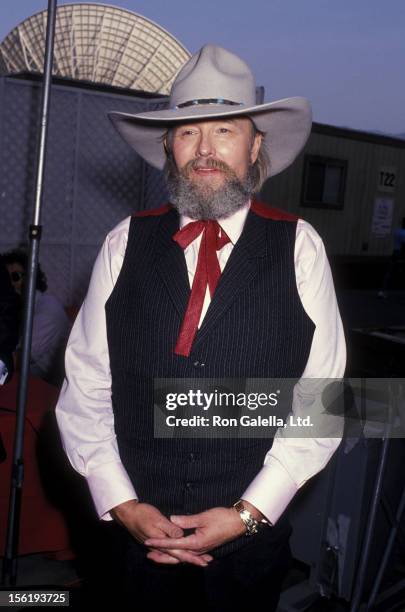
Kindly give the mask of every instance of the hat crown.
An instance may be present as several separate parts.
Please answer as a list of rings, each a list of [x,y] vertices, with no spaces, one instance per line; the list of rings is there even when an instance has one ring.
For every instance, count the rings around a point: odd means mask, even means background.
[[[172,86],[170,98],[170,107],[173,108],[190,102],[194,100],[211,100],[221,99],[238,104],[253,106],[256,101],[256,94],[255,79],[248,65],[236,55],[218,46],[212,45],[205,45],[185,64],[178,74]]]

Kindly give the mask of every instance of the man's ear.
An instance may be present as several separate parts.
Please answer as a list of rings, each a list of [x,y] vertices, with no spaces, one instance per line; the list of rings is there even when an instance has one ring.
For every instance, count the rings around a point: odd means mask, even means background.
[[[256,162],[260,149],[262,142],[263,135],[259,132],[256,132],[253,141],[251,148],[250,155],[250,160],[252,165]]]
[[[170,155],[170,150],[168,146],[167,139],[167,133],[166,133],[163,138],[162,142],[166,156],[169,157]]]

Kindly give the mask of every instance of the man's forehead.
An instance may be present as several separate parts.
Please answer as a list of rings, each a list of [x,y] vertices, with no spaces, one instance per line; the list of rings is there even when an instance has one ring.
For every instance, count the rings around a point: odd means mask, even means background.
[[[245,116],[240,116],[236,117],[217,117],[212,119],[188,120],[177,124],[171,128],[175,130],[185,126],[189,126],[193,125],[200,126],[218,124],[231,124],[238,125],[249,124],[253,125],[253,123],[249,117]]]

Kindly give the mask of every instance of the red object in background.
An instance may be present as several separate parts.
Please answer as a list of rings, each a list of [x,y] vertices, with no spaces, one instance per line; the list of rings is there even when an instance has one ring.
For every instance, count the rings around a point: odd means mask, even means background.
[[[28,397],[25,421],[24,450],[24,474],[18,555],[49,551],[64,551],[71,548],[66,520],[57,501],[63,483],[54,481],[58,476],[58,460],[53,461],[53,454],[60,458],[63,453],[56,430],[54,410],[60,390],[37,378],[30,377],[28,387]],[[7,457],[0,465],[0,557],[4,554],[5,549],[9,503],[10,481],[13,452],[18,375],[16,373],[11,382],[0,387],[0,431]],[[60,488],[56,493],[52,490],[53,486]]]

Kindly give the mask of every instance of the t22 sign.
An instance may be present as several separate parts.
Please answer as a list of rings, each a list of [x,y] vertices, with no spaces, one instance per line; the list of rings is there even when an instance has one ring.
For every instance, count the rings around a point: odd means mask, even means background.
[[[378,191],[389,193],[395,192],[397,183],[397,168],[393,167],[380,167],[378,178]]]

